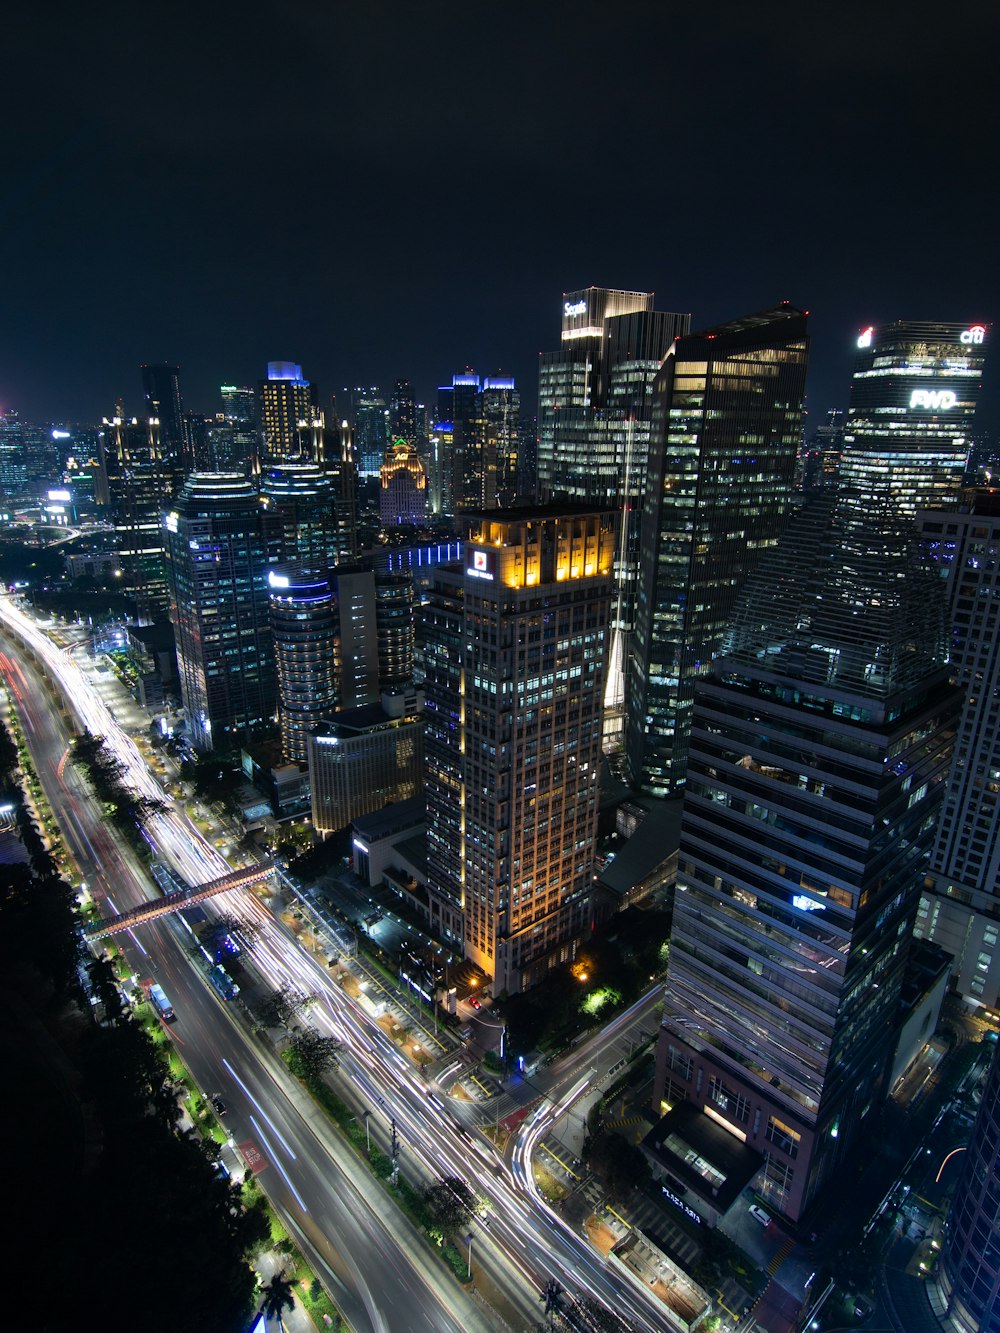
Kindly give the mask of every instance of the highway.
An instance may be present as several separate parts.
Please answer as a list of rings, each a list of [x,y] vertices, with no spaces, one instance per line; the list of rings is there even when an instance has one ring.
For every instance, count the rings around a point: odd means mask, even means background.
[[[326,1125],[277,1061],[258,1044],[201,980],[178,921],[152,923],[133,933],[128,955],[140,975],[159,978],[179,1013],[172,1032],[202,1086],[223,1091],[236,1141],[251,1139],[269,1162],[261,1182],[302,1241],[350,1322],[357,1329],[483,1329],[503,1326],[453,1280],[349,1150]],[[372,1130],[384,1147],[386,1121],[395,1119],[403,1146],[402,1162],[410,1180],[452,1174],[463,1178],[489,1201],[489,1214],[472,1228],[473,1268],[483,1264],[528,1327],[541,1316],[540,1291],[551,1276],[573,1295],[587,1294],[622,1315],[637,1331],[663,1328],[663,1308],[608,1270],[601,1258],[540,1198],[533,1183],[530,1158],[534,1142],[582,1093],[604,1064],[604,1037],[593,1037],[547,1077],[544,1097],[525,1123],[509,1166],[446,1105],[441,1090],[419,1078],[380,1029],[251,893],[233,892],[220,900],[226,910],[254,922],[253,962],[274,987],[284,982],[320,1000],[309,1012],[310,1022],[344,1041],[345,1099],[372,1115]],[[189,883],[201,883],[232,868],[163,791],[125,731],[115,722],[77,665],[7,598],[0,597],[0,621],[32,649],[86,728],[109,741],[137,791],[167,802],[166,812],[151,819],[148,833],[158,855]],[[56,773],[66,742],[48,731],[58,720],[40,688],[29,689],[27,732],[47,789],[56,777],[53,809],[62,826],[80,834],[69,846],[91,866],[96,885],[120,911],[149,895],[140,872],[114,860],[112,841],[88,808],[89,792],[62,790],[70,765]],[[612,1033],[643,1018],[656,1000],[650,995],[610,1026]],[[28,660],[8,646],[7,659],[29,675]]]

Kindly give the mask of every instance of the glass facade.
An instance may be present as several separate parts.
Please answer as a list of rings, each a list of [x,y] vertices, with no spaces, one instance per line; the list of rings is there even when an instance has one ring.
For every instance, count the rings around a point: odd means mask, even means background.
[[[951,623],[951,664],[965,695],[953,761],[926,883],[918,912],[916,933],[941,945],[954,957],[953,974],[957,988],[967,1000],[994,1009],[1000,1001],[1000,709],[1000,496],[980,491],[969,512],[930,511],[920,514],[921,530],[944,578]]]
[[[923,508],[956,508],[969,454],[972,425],[981,385],[988,330],[985,325],[937,322],[898,321],[865,329],[860,333],[840,469],[840,483],[868,494],[888,491],[910,517]]]
[[[695,681],[709,670],[733,611],[741,586],[760,554],[776,543],[793,490],[801,430],[808,346],[805,314],[787,305],[677,340],[656,377],[654,427],[642,514],[636,625],[627,680],[627,754],[631,781],[653,795],[671,795],[684,787]]]
[[[426,694],[425,779],[428,816],[428,872],[432,919],[444,922],[462,913],[465,953],[494,978],[494,993],[519,991],[571,956],[589,924],[614,535],[612,515],[553,509],[498,510],[474,517],[462,564],[438,568],[419,619],[420,662]]]
[[[946,1225],[941,1286],[947,1297],[951,1327],[964,1333],[1000,1333],[1000,1056],[995,1052],[991,1071]]]
[[[865,509],[866,544],[855,542],[862,517],[853,500],[817,499],[801,512],[751,580],[714,668],[695,693],[662,1041],[691,1058],[692,1073],[683,1093],[763,1156],[762,1191],[775,1207],[797,1220],[836,1170],[880,1093],[896,1038],[897,1006],[919,889],[950,759],[959,699],[948,680],[945,626],[939,581],[913,530],[888,506]]]
[[[266,535],[259,497],[251,482],[239,474],[193,473],[184,485],[172,510],[164,516],[171,600],[170,615],[174,625],[182,696],[192,743],[202,752],[222,747],[273,722],[277,698],[273,646],[268,617],[268,567],[277,553]]]
[[[310,730],[337,707],[337,681],[336,660],[338,618],[335,590],[330,578],[309,574],[281,566],[268,571],[269,610],[278,688],[278,711],[284,759],[305,764],[307,757],[307,741]]]

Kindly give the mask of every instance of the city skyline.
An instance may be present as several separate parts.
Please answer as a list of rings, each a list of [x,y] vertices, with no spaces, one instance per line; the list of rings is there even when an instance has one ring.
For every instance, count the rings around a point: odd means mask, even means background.
[[[141,363],[179,365],[187,406],[213,412],[220,383],[256,383],[271,359],[291,358],[322,391],[407,377],[425,402],[442,374],[462,365],[512,374],[531,403],[538,352],[550,348],[561,292],[602,284],[655,292],[658,308],[690,311],[695,330],[786,299],[812,312],[814,343],[807,407],[813,422],[846,401],[857,329],[873,322],[917,318],[991,321],[997,287],[986,267],[994,176],[989,169],[987,52],[997,19],[984,9],[964,13],[960,47],[928,4],[859,9],[850,22],[778,2],[764,16],[724,3],[705,16],[641,3],[615,11],[554,7],[487,27],[445,2],[427,9],[288,10],[280,23],[222,9],[160,28],[152,56],[139,26],[105,15],[66,14],[45,38],[27,13],[11,20],[8,97],[31,114],[7,147],[2,237],[6,316],[0,348],[0,403],[28,420],[88,420],[109,413],[119,392],[138,411]],[[95,69],[143,70],[142,78],[117,78],[113,98],[96,94]],[[588,71],[599,72],[603,115],[589,114]],[[995,426],[1000,391],[989,386],[982,423]],[[927,115],[922,90],[930,85],[946,115]],[[669,145],[684,140],[683,164]]]

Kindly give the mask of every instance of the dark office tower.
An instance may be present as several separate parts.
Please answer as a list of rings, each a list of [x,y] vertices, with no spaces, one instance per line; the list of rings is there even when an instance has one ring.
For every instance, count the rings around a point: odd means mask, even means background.
[[[104,420],[98,438],[99,471],[95,488],[98,505],[103,507],[114,529],[124,585],[135,601],[137,618],[144,623],[165,612],[170,600],[163,541],[162,514],[174,491],[175,473],[170,461],[163,456],[159,421],[116,418]]]
[[[914,528],[885,497],[871,503],[845,494],[815,499],[798,513],[748,584],[721,654],[696,693],[655,1094],[664,1111],[684,1101],[756,1153],[759,1189],[775,1208],[798,1220],[859,1139],[867,1114],[879,1104],[896,1042],[900,989],[919,892],[951,752],[960,698],[948,679],[946,628],[940,579]]]
[[[414,444],[417,436],[416,411],[412,384],[407,380],[400,380],[395,383],[389,405],[389,422],[390,432],[393,439],[401,438],[410,444]]]
[[[338,615],[335,580],[332,576],[279,565],[268,571],[270,625],[273,639],[278,691],[278,713],[281,730],[283,756],[289,762],[306,764],[309,732],[325,717],[336,709],[338,701],[336,658]]]
[[[864,329],[856,341],[858,349],[840,469],[840,483],[870,494],[886,490],[911,517],[922,508],[957,508],[970,446],[969,436],[980,391],[988,327],[980,324],[898,321]]]
[[[253,425],[256,420],[256,402],[254,389],[249,386],[221,385],[220,392],[222,403],[223,415],[227,423],[243,425]]]
[[[336,510],[336,477],[322,465],[311,462],[286,462],[267,465],[261,477],[261,495],[264,507],[266,526],[283,562],[316,571],[326,570],[351,557],[352,551],[342,548],[342,534]]]
[[[951,664],[965,697],[939,824],[917,917],[915,933],[944,947],[953,957],[954,984],[967,1002],[993,1009],[1000,1006],[1000,673],[1000,494],[994,491],[971,492],[969,508],[958,511],[924,511],[918,518],[922,532],[943,574],[951,621]]]
[[[995,1047],[991,1070],[969,1144],[962,1162],[962,1172],[947,1221],[938,1282],[947,1302],[947,1327],[958,1333],[1000,1333],[1000,1054]]]
[[[462,562],[435,568],[429,597],[418,613],[418,639],[426,693],[425,779],[428,815],[428,886],[432,923],[446,936],[463,940],[466,955],[493,976],[494,993],[519,991],[571,956],[589,926],[609,608],[614,550],[614,516],[570,507],[549,507],[468,515],[472,530]]]
[[[412,574],[378,572],[374,574],[375,600],[380,691],[395,691],[413,679],[414,663],[414,613],[415,591]]]
[[[276,459],[287,458],[298,450],[298,427],[300,422],[312,420],[316,406],[313,386],[303,378],[301,365],[287,362],[270,362],[267,369],[267,378],[260,382],[258,391],[261,437],[265,456]]]
[[[386,448],[389,442],[389,423],[385,400],[377,387],[355,388],[352,394],[352,411],[354,434],[355,458],[360,476],[377,477],[383,461]]]
[[[675,338],[689,332],[690,315],[653,311],[653,294],[593,288],[563,295],[561,350],[540,355],[537,461],[537,490],[540,501],[559,497],[595,504],[611,504],[620,510],[608,701],[608,744],[620,748],[625,694],[625,674],[634,624],[638,566],[639,528],[650,444],[652,388],[659,366]]]
[[[405,525],[421,526],[425,521],[427,509],[427,475],[416,449],[401,437],[386,452],[380,475],[380,521],[384,529]]]
[[[165,456],[182,455],[186,445],[183,424],[183,412],[178,367],[164,364],[143,364],[141,368],[145,416],[159,421],[161,439]]]
[[[274,554],[267,540],[260,500],[252,482],[239,474],[193,473],[164,520],[171,594],[171,618],[174,625],[182,696],[192,741],[199,750],[223,749],[272,722],[277,701],[273,647],[268,617],[268,568]]]
[[[481,471],[481,498],[477,506],[484,508],[508,508],[518,501],[518,480],[520,436],[520,396],[512,377],[491,376],[482,381],[483,465]]]
[[[517,488],[519,503],[532,503],[536,502],[537,470],[537,420],[533,418],[521,418],[518,428],[519,437],[517,473]]]
[[[656,408],[642,519],[636,625],[628,670],[626,745],[631,781],[658,797],[673,794],[684,786],[695,680],[707,672],[721,645],[740,588],[759,554],[776,542],[793,488],[800,435],[807,360],[806,315],[785,304],[676,341],[655,380]]]

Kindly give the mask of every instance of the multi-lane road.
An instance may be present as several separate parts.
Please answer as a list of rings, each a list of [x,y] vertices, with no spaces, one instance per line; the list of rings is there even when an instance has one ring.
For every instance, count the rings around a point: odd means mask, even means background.
[[[485,1272],[504,1295],[504,1318],[453,1282],[423,1241],[308,1101],[275,1058],[205,985],[180,922],[149,923],[133,933],[126,952],[139,975],[159,978],[178,1010],[173,1036],[202,1086],[221,1089],[229,1108],[228,1125],[237,1142],[251,1141],[266,1163],[260,1182],[301,1241],[352,1326],[360,1330],[473,1330],[536,1325],[541,1315],[540,1291],[551,1277],[572,1295],[589,1295],[620,1314],[638,1331],[663,1327],[663,1314],[652,1299],[617,1276],[537,1193],[531,1173],[531,1150],[538,1137],[610,1064],[608,1039],[627,1026],[647,1021],[656,997],[650,996],[546,1075],[539,1102],[526,1122],[508,1166],[434,1085],[421,1080],[379,1028],[250,892],[226,894],[224,908],[255,922],[254,964],[274,986],[284,981],[318,998],[309,1021],[343,1040],[344,1097],[360,1116],[369,1111],[375,1140],[384,1146],[388,1121],[395,1120],[407,1176],[419,1182],[453,1174],[469,1182],[489,1203],[489,1213],[470,1229],[474,1271]],[[10,600],[0,596],[0,630],[7,632],[1,665],[15,695],[44,788],[71,850],[95,891],[120,911],[149,896],[143,870],[108,834],[86,786],[65,761],[66,725],[39,682],[39,664],[83,726],[107,739],[138,792],[165,799],[128,733],[114,720],[74,661]],[[228,872],[229,864],[169,798],[166,811],[151,820],[148,831],[158,855],[191,884]]]

